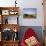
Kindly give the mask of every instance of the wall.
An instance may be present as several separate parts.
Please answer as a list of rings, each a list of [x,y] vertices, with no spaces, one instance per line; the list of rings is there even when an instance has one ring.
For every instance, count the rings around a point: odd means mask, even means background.
[[[13,2],[16,0],[0,0],[0,6],[3,7],[10,7],[14,6],[15,3]]]
[[[43,24],[43,19],[44,15],[43,17],[43,11],[42,0],[34,0],[36,1],[32,0],[28,0],[30,1],[24,0],[26,1],[22,1],[24,2],[20,5],[22,5],[22,9],[25,8],[37,8],[37,18],[35,19],[24,19],[23,16],[23,10],[20,11],[22,11],[20,15],[20,19],[19,17],[20,23],[18,23],[22,26],[43,26],[44,22]]]
[[[16,5],[20,7],[20,11],[19,22],[20,26],[43,26],[44,22],[43,24],[43,16],[44,18],[43,13],[43,9],[42,2],[44,1],[40,0],[34,0],[36,1],[32,0],[17,0],[18,5]],[[35,19],[24,19],[23,16],[23,8],[37,8],[37,18]],[[15,6],[15,5],[14,1],[16,0],[8,0],[10,1],[6,0],[0,0],[0,6],[5,7],[3,6],[7,7],[11,6]]]

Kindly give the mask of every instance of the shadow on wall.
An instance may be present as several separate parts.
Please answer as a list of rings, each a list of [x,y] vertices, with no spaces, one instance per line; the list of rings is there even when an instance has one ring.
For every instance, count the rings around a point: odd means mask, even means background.
[[[41,26],[31,26],[33,27],[29,26],[21,26],[20,29],[19,35],[20,43],[22,39],[24,35],[24,34],[28,28],[31,28],[35,31],[40,42],[43,43],[43,31]]]

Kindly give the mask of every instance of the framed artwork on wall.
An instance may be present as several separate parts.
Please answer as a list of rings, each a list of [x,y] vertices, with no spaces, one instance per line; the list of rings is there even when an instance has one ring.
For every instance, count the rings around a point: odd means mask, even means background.
[[[9,15],[9,10],[2,10],[2,15]]]
[[[17,15],[18,13],[18,12],[14,10],[10,10],[9,13],[11,15]]]
[[[35,8],[23,8],[23,18],[36,18],[37,14],[37,9]]]

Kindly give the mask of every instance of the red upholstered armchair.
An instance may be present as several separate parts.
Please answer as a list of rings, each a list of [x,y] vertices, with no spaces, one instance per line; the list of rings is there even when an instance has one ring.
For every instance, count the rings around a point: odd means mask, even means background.
[[[38,41],[37,36],[36,34],[32,28],[31,28],[27,29],[27,31],[25,33],[24,37],[22,39],[21,46],[41,46],[40,42]]]

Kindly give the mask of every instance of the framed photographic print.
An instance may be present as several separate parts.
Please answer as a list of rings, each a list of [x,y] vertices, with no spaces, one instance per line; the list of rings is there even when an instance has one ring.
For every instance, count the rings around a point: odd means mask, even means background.
[[[2,10],[2,15],[9,15],[9,10]]]
[[[37,9],[35,8],[24,8],[23,11],[23,18],[36,18],[37,14]]]
[[[14,10],[10,10],[9,13],[10,15],[14,15]]]
[[[18,12],[14,10],[10,10],[9,13],[11,15],[16,15]]]

